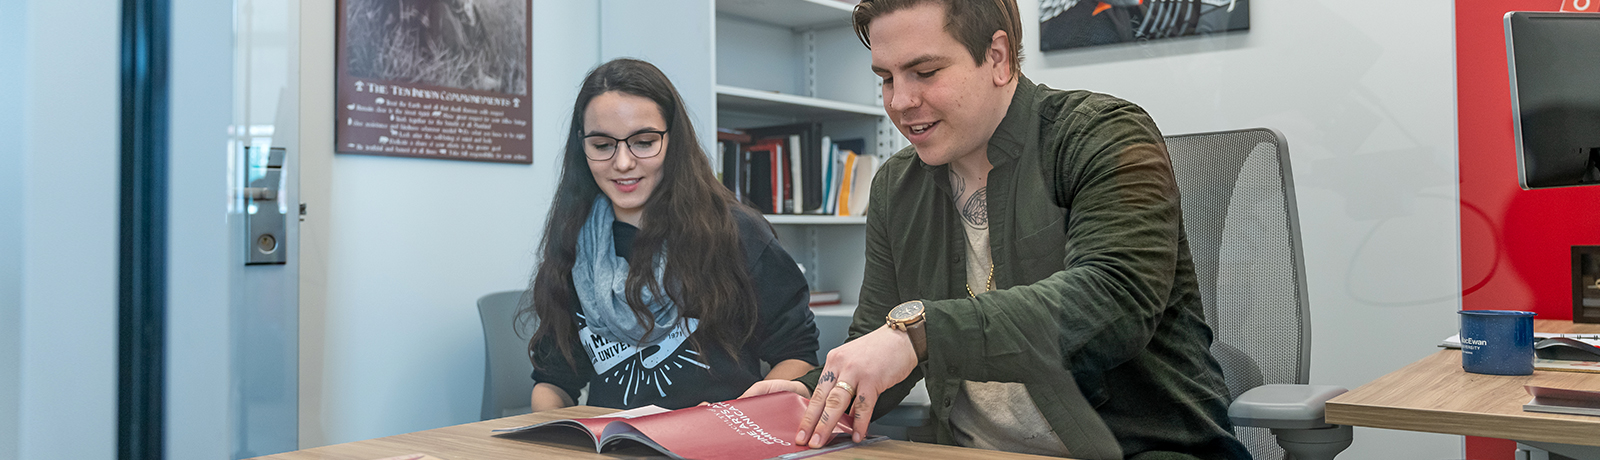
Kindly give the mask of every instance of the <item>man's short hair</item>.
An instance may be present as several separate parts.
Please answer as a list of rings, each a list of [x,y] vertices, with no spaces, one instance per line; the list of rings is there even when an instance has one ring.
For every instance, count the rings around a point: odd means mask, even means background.
[[[981,64],[986,60],[985,54],[995,31],[1002,30],[1007,33],[1010,48],[1011,68],[1013,78],[1020,74],[1020,63],[1022,59],[1020,17],[1016,0],[861,0],[853,11],[853,27],[861,42],[870,49],[869,28],[871,21],[884,15],[924,3],[933,3],[945,6],[945,30],[967,49],[976,63]]]

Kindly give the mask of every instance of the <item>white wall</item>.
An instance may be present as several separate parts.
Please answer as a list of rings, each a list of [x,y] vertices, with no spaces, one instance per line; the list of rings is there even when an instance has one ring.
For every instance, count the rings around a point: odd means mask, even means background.
[[[1251,29],[1247,33],[1086,50],[1042,53],[1037,50],[1037,0],[1022,1],[1026,75],[1052,87],[1090,89],[1123,97],[1146,107],[1167,135],[1263,126],[1281,130],[1288,140],[1297,191],[1313,317],[1312,382],[1354,388],[1435,351],[1435,343],[1456,331],[1459,287],[1453,50],[1453,3],[1443,0],[1385,3],[1380,13],[1367,3],[1320,0],[1252,2]],[[1461,437],[1358,428],[1355,443],[1341,458],[1461,459]]]
[[[493,291],[523,288],[527,283],[557,177],[559,155],[577,87],[598,58],[598,9],[593,2],[532,2],[533,162],[532,166],[332,154],[333,3],[300,5],[300,130],[303,170],[300,184],[309,213],[302,227],[301,366],[301,446],[306,447],[358,440],[475,421],[479,414],[484,362],[483,341],[475,300]]]
[[[1441,0],[1391,4],[1379,15],[1363,4],[1327,1],[1255,2],[1250,32],[1225,36],[1046,54],[1037,51],[1037,1],[1022,1],[1027,57],[1023,68],[1032,79],[1060,88],[1088,88],[1128,98],[1148,108],[1168,134],[1264,126],[1285,132],[1293,157],[1313,307],[1313,382],[1355,387],[1434,351],[1433,343],[1454,331],[1459,288],[1451,3]],[[577,83],[600,55],[597,6],[587,2],[533,2],[534,165],[522,166],[331,154],[333,5],[306,5],[301,13],[300,64],[302,183],[309,209],[302,241],[302,447],[364,439],[475,420],[482,386],[482,338],[473,302],[481,294],[525,285],[556,178],[556,161]],[[1460,437],[1361,429],[1348,458],[1461,458]]]
[[[23,0],[0,0],[0,43],[10,44],[0,47],[0,458],[18,458],[17,438],[20,419],[18,415],[20,374],[20,309],[23,179],[22,133],[25,72],[27,68],[23,51],[26,45],[25,20],[27,2]]]
[[[706,83],[714,81],[716,73],[713,32],[714,2],[696,1],[662,2],[658,0],[606,0],[600,2],[599,27],[606,32],[599,36],[598,60],[605,61],[618,58],[633,58],[653,63],[672,81],[684,102],[686,112],[692,120],[701,148],[714,158],[716,128],[715,124],[716,96],[713,88]],[[670,32],[664,33],[663,25],[668,25]]]
[[[0,71],[0,94],[20,105],[0,104],[0,122],[21,136],[3,136],[8,172],[0,182],[0,203],[11,202],[11,208],[0,208],[0,220],[10,221],[20,252],[17,258],[0,257],[0,265],[16,267],[0,270],[0,285],[19,286],[13,295],[0,292],[0,298],[16,296],[21,310],[17,327],[21,358],[16,375],[1,367],[6,374],[20,376],[18,444],[15,459],[114,459],[116,416],[116,345],[118,173],[118,88],[119,2],[109,0],[38,1],[6,1],[0,28],[20,30],[21,40],[5,39],[7,49],[23,43],[0,57],[0,66],[21,71]],[[10,8],[26,6],[25,14]]]

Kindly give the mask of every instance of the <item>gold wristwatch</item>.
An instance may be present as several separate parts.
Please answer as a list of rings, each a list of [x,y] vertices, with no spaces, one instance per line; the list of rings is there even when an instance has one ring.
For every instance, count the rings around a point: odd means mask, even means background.
[[[910,339],[919,362],[926,359],[925,306],[921,300],[911,300],[903,303],[891,309],[886,318],[886,323],[888,327],[906,332]]]

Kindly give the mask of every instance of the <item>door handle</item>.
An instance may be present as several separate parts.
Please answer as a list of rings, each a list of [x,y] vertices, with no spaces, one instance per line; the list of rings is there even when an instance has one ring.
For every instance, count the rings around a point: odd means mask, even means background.
[[[245,151],[246,156],[245,181],[246,185],[241,192],[245,201],[245,218],[248,237],[244,240],[246,247],[246,265],[286,264],[286,212],[278,202],[283,182],[283,167],[287,149],[279,147],[265,149],[246,146]]]

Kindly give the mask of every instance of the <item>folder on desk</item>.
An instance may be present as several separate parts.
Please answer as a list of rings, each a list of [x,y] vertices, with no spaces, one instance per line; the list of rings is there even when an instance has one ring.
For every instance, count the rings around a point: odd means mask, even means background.
[[[1593,345],[1600,346],[1600,335],[1594,334],[1560,333],[1535,332],[1533,337],[1537,340],[1558,337],[1563,337],[1575,339]],[[1460,338],[1459,334],[1454,334],[1443,339],[1438,347],[1444,348],[1457,349],[1461,348]]]
[[[1535,370],[1571,372],[1600,373],[1600,362],[1586,361],[1556,360],[1550,359],[1536,358],[1534,364]],[[1572,338],[1595,345],[1600,346],[1600,336],[1592,334],[1573,334],[1545,333],[1535,332],[1535,338],[1540,340],[1553,337],[1565,337]],[[1444,348],[1457,349],[1461,348],[1459,333],[1443,339],[1438,346]]]
[[[1523,406],[1523,411],[1595,416],[1600,416],[1600,391],[1594,391],[1545,387],[1530,385],[1524,385],[1527,392],[1534,398]]]
[[[1570,372],[1600,373],[1600,362],[1590,361],[1558,360],[1552,359],[1536,358],[1534,364],[1535,370]]]

